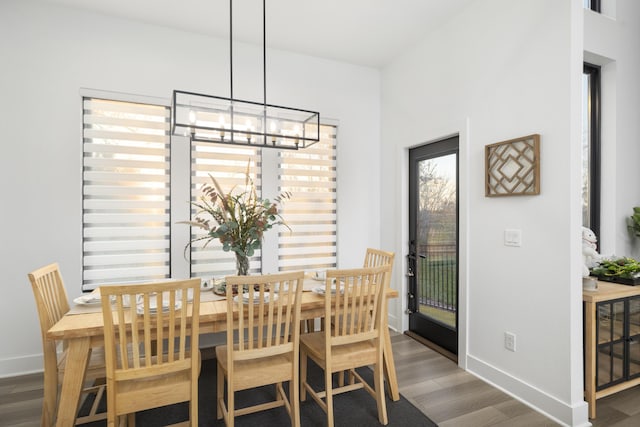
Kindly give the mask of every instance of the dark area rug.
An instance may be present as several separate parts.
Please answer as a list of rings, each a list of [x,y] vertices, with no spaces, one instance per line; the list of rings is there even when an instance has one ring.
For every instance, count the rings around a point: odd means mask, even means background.
[[[334,396],[334,418],[336,427],[361,427],[378,425],[376,402],[364,389],[354,391]],[[216,360],[203,360],[199,382],[199,426],[216,427],[224,426],[224,420],[216,420]],[[387,426],[423,426],[427,427],[438,426],[402,396],[398,402],[393,402],[387,397],[386,402],[389,422]],[[136,413],[136,427],[153,427],[167,425],[183,421],[188,419],[188,405],[183,403]],[[247,426],[256,427],[290,425],[290,419],[283,407],[235,418],[235,425],[239,427]],[[326,415],[309,395],[306,402],[301,402],[301,425],[305,427],[326,426]],[[237,408],[271,400],[275,393],[274,385],[236,393]],[[323,385],[323,372],[313,362],[309,361],[309,383]],[[368,383],[373,384],[373,374],[370,368],[360,368],[358,371]],[[106,426],[106,421],[84,424],[85,427],[97,427]],[[91,406],[91,402],[89,398],[81,409],[81,413]],[[100,406],[106,406],[103,401]]]

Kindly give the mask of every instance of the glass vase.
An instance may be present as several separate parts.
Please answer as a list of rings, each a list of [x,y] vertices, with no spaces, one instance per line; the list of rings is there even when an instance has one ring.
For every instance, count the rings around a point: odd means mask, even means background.
[[[249,267],[249,259],[247,256],[239,254],[240,253],[235,253],[236,259],[236,266],[237,274],[238,276],[243,275],[248,275]]]

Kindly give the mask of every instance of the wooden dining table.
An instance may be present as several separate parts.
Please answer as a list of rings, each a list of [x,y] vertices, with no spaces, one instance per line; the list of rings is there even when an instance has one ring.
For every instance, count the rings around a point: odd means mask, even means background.
[[[73,426],[77,414],[86,371],[92,348],[104,346],[104,331],[103,318],[101,310],[76,310],[72,309],[62,317],[47,333],[47,338],[51,340],[65,340],[67,347],[66,364],[58,406],[56,426]],[[226,332],[227,301],[223,298],[207,298],[205,294],[211,291],[203,291],[201,295],[199,324],[200,334]],[[320,284],[312,278],[305,278],[304,291],[302,295],[301,308],[301,320],[308,320],[324,317],[324,295],[309,291]],[[396,374],[391,345],[389,330],[385,326],[384,330],[384,370],[390,396],[393,401],[399,400],[399,394]],[[386,290],[386,299],[398,297],[398,291],[390,288]],[[383,304],[385,309],[384,318],[387,325],[387,304]]]

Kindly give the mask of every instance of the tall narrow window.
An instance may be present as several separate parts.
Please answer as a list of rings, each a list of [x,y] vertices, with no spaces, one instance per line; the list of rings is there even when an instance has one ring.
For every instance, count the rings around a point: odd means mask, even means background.
[[[321,128],[321,141],[309,147],[298,151],[282,150],[279,155],[279,168],[280,190],[291,192],[293,197],[283,205],[283,215],[291,231],[282,226],[279,235],[279,258],[278,263],[280,271],[304,269],[334,268],[336,264],[337,205],[336,200],[336,127],[324,125]]]
[[[601,11],[600,0],[583,0],[583,7],[586,9],[590,9],[596,12],[600,13]]]
[[[83,290],[90,290],[100,284],[114,282],[130,282],[170,278],[170,190],[169,109],[164,106],[90,98],[83,98]]]
[[[191,153],[191,201],[197,201],[201,196],[201,191],[203,184],[212,182],[210,176],[214,177],[220,185],[225,193],[229,191],[235,186],[244,187],[246,173],[248,161],[250,165],[250,173],[259,194],[261,190],[261,149],[250,146],[241,146],[196,142],[192,142]],[[194,243],[191,247],[191,277],[222,277],[236,273],[235,254],[231,252],[224,252],[218,239],[214,239],[204,247],[203,242]],[[257,251],[250,260],[250,273],[260,273],[261,252]],[[191,240],[195,239],[204,235],[204,231],[196,227],[191,227]],[[198,209],[192,209],[192,218],[198,214]]]
[[[601,241],[600,230],[600,68],[586,63],[583,72],[583,108],[582,157],[582,201],[583,225],[593,231]]]

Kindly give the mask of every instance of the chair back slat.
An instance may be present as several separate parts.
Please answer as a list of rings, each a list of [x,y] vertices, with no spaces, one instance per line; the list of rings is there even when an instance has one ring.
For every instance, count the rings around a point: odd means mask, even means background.
[[[197,322],[191,322],[191,318],[199,315],[200,279],[186,280],[134,285],[104,286],[100,288],[102,296],[103,313],[105,324],[105,343],[108,370],[110,365],[117,366],[113,374],[124,377],[130,375],[124,371],[151,369],[170,371],[173,363],[176,370],[182,369],[182,362],[189,358],[189,348],[197,352],[199,326]],[[109,362],[109,358],[114,358],[114,365]]]
[[[226,280],[227,302],[227,348],[229,360],[240,360],[254,358],[261,353],[265,356],[289,352],[295,336],[299,334],[300,303],[303,284],[304,272],[294,272],[255,276],[228,276]],[[236,289],[238,294],[233,295]]]
[[[331,323],[334,327],[325,329],[326,341],[332,345],[339,345],[372,339],[377,336],[380,328],[378,312],[382,309],[382,304],[384,300],[384,291],[388,285],[391,267],[390,263],[381,266],[357,269],[341,270],[328,270],[325,285],[325,318],[331,319]]]

